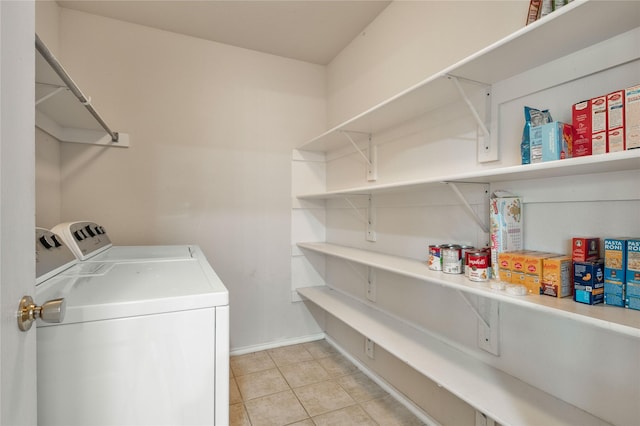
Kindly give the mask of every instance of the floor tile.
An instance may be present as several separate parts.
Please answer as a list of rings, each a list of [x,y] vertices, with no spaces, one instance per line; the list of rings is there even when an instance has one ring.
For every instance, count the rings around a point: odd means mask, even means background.
[[[317,360],[329,374],[332,378],[333,377],[343,376],[348,374],[352,374],[358,371],[357,367],[350,361],[344,356],[339,354],[336,354],[331,356],[319,359]]]
[[[243,400],[246,401],[260,397],[284,391],[289,389],[289,386],[278,369],[272,369],[246,375],[236,377],[236,381]]]
[[[251,426],[248,415],[243,404],[240,403],[230,405],[229,410],[229,420],[231,426]]]
[[[230,396],[229,399],[229,403],[232,405],[243,401],[235,379],[232,376],[229,381],[229,392]]]
[[[292,388],[296,388],[329,379],[330,377],[329,373],[315,360],[311,360],[288,365],[280,367],[282,374],[288,383]]]
[[[312,417],[349,406],[356,403],[338,384],[333,381],[322,382],[294,389],[296,395],[306,410]]]
[[[357,402],[363,402],[382,397],[387,394],[384,389],[383,389],[363,373],[359,372],[354,374],[336,378],[336,382],[341,385],[350,396]]]
[[[288,426],[315,426],[315,423],[310,419],[305,419],[305,420],[287,425]]]
[[[313,421],[316,426],[332,426],[345,425],[354,426],[358,425],[367,426],[377,426],[377,423],[373,421],[369,415],[365,412],[363,408],[358,405],[353,405],[342,409],[313,417]]]
[[[282,366],[304,361],[312,360],[313,358],[309,352],[305,348],[302,343],[298,345],[294,345],[272,349],[268,351],[269,354],[277,366]]]
[[[265,426],[286,425],[303,420],[309,417],[307,413],[292,391],[288,390],[283,392],[248,401],[245,404],[252,426]]]
[[[424,424],[405,407],[389,395],[385,396],[385,397],[365,402],[361,404],[367,413],[381,425],[390,426],[416,426]]]
[[[310,342],[303,344],[306,350],[312,355],[314,359],[323,358],[329,356],[334,355],[339,353],[333,346],[323,339],[324,340],[319,340]]]
[[[234,376],[238,376],[275,368],[274,362],[266,351],[252,353],[231,357],[230,361]]]

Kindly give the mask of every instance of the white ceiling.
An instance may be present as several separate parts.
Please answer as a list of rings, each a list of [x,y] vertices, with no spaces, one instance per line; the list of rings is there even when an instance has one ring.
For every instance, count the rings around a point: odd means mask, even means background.
[[[58,4],[63,7],[160,29],[317,64],[326,65],[377,16],[392,1],[386,0],[287,0],[282,1],[264,0],[208,0],[204,1],[180,0],[162,1],[152,0],[118,1],[68,1],[58,0]]]

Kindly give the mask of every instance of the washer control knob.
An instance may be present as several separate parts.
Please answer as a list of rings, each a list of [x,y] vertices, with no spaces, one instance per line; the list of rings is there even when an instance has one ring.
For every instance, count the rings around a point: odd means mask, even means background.
[[[56,235],[52,235],[51,238],[53,240],[55,247],[61,247],[63,245],[58,239]]]
[[[20,302],[17,317],[19,329],[22,331],[28,331],[31,327],[33,322],[38,318],[45,322],[54,323],[61,323],[64,318],[66,310],[66,304],[64,298],[50,300],[46,302],[41,306],[36,306],[31,296],[24,296]]]
[[[85,228],[86,231],[90,237],[95,237],[96,235],[96,234],[93,229],[92,229],[90,225],[86,225]]]
[[[50,242],[45,235],[42,235],[39,239],[39,240],[43,246],[47,249],[51,249],[55,244],[55,242],[53,243]]]

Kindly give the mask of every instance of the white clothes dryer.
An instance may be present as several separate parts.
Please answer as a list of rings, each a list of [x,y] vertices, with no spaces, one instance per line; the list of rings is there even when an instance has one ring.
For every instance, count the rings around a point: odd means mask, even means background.
[[[78,263],[61,239],[50,231],[36,229],[37,284],[36,303],[58,298],[65,298],[66,314],[61,323],[45,323],[38,320],[38,417],[40,425],[229,425],[229,317],[228,292],[197,246],[193,246],[190,259],[159,261],[95,262],[91,265]]]

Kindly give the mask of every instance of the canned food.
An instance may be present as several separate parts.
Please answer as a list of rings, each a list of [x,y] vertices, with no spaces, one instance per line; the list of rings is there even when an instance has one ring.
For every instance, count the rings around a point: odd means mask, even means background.
[[[437,245],[429,245],[428,264],[428,269],[436,271],[441,271],[442,269],[441,251],[441,247]]]
[[[467,259],[469,269],[469,273],[468,278],[472,281],[486,281],[489,279],[490,269],[489,271],[490,261],[490,256],[489,252],[482,250],[468,252]]]
[[[463,273],[463,269],[461,253],[461,247],[456,245],[452,245],[441,248],[442,266],[442,271],[446,273],[453,274],[459,274]]]
[[[461,256],[463,272],[465,276],[468,276],[467,258],[467,254],[472,251],[473,251],[477,250],[475,248],[471,246],[467,246],[463,245],[462,247],[461,245]]]

